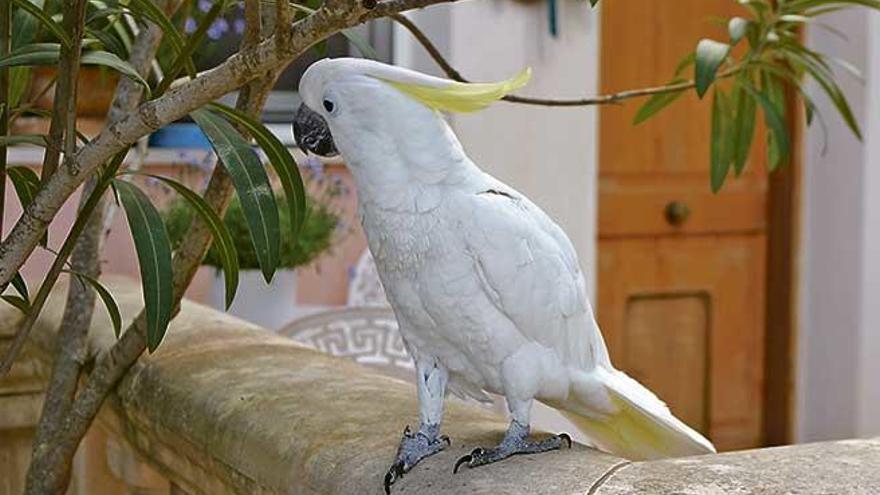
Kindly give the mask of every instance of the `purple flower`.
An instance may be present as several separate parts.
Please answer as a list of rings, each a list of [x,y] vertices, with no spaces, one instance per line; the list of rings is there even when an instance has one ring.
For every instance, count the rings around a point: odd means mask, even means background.
[[[195,20],[196,19],[194,19],[190,17],[185,20],[184,29],[187,34],[190,34],[194,32],[197,28],[197,24]]]
[[[240,34],[239,35],[243,33],[245,28],[245,22],[242,18],[238,18],[233,20],[233,30],[236,34]]]
[[[203,12],[208,12],[212,7],[212,2],[209,0],[199,0],[198,3],[198,9]]]
[[[217,40],[221,38],[225,33],[229,31],[230,26],[228,21],[224,18],[219,18],[211,25],[207,31],[208,37],[213,40]]]

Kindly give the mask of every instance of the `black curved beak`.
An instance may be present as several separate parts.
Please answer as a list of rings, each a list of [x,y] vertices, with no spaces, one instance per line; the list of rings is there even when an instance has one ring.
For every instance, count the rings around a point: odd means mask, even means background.
[[[333,140],[329,127],[323,117],[309,108],[309,107],[302,103],[295,116],[293,124],[293,130],[296,143],[298,147],[306,153],[310,152],[320,156],[329,157],[338,155],[338,151]]]

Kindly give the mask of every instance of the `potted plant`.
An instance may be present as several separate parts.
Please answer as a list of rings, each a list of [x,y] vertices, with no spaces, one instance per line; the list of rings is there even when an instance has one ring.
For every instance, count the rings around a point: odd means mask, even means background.
[[[307,197],[307,213],[298,239],[293,239],[291,234],[289,210],[285,205],[283,193],[276,192],[281,229],[279,267],[268,285],[263,278],[244,214],[238,197],[234,196],[224,218],[236,248],[240,267],[239,286],[234,302],[226,312],[273,330],[278,328],[296,317],[297,268],[308,265],[330,250],[344,230],[340,228],[340,213],[334,199],[344,193],[344,187],[339,180],[321,178],[319,182],[312,180]],[[189,227],[193,213],[187,203],[179,200],[170,203],[164,214],[166,226],[174,249]],[[225,291],[219,251],[213,245],[201,264],[215,268],[208,304],[223,311]]]

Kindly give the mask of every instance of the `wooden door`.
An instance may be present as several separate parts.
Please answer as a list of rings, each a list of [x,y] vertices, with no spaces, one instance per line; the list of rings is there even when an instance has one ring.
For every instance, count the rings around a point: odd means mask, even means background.
[[[598,318],[615,363],[656,392],[680,418],[710,437],[721,450],[757,447],[762,443],[763,400],[767,182],[763,160],[763,129],[755,137],[756,149],[742,177],[729,180],[720,194],[712,194],[709,185],[709,98],[702,102],[689,93],[653,119],[634,128],[632,120],[642,100],[600,109]],[[601,90],[606,93],[667,82],[681,57],[692,50],[699,38],[727,39],[726,29],[712,21],[712,17],[736,15],[739,7],[730,0],[678,0],[672,1],[618,0],[602,3]]]

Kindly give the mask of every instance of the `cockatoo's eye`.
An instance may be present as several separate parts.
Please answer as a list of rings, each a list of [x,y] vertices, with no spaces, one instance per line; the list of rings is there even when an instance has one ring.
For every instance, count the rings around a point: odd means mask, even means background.
[[[328,113],[329,114],[333,114],[334,111],[336,107],[335,103],[331,100],[327,98],[323,99],[322,104],[324,108]]]

